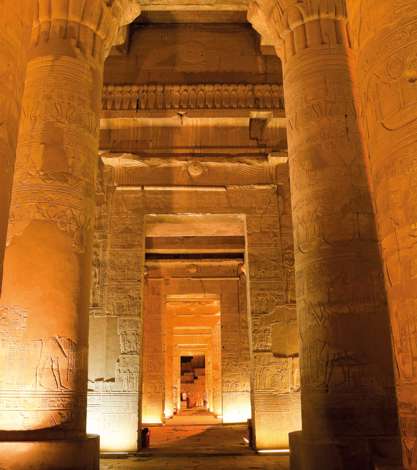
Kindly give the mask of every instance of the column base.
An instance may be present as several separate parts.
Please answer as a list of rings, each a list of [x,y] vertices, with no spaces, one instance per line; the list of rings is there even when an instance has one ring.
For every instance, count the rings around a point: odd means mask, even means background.
[[[8,442],[4,441],[0,442],[0,470],[99,470],[100,441],[99,436],[93,435],[89,435],[82,439],[75,439],[48,441],[12,441]]]
[[[289,433],[290,453],[290,470],[381,470],[385,469],[396,470],[402,470],[401,442],[399,437],[381,437],[345,438],[336,440],[309,440],[303,437],[302,431]]]

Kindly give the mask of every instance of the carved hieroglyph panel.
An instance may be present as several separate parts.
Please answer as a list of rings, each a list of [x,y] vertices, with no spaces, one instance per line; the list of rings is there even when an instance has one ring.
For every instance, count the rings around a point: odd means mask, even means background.
[[[247,217],[248,256],[251,309],[252,348],[253,352],[252,379],[254,407],[254,420],[256,431],[256,448],[288,448],[288,433],[301,429],[301,415],[299,387],[298,343],[290,354],[286,351],[278,355],[273,354],[273,329],[275,325],[282,324],[281,335],[287,335],[290,327],[286,321],[289,311],[294,311],[294,292],[291,218],[287,216],[283,206],[281,189],[268,207],[268,213],[262,216],[252,215]],[[264,234],[269,232],[273,235],[268,238]]]
[[[158,280],[146,279],[144,294],[143,325],[143,354],[142,413],[142,422],[146,424],[154,424],[163,422],[164,414],[165,376],[165,359],[164,355],[165,349],[164,338],[165,340],[164,321],[164,284],[162,280]]]
[[[270,85],[266,84],[258,85],[238,84],[226,85],[228,84],[206,85],[153,85],[131,86],[117,86],[109,85],[104,87],[103,102],[103,109],[115,111],[164,110],[174,110],[213,109],[263,109],[270,110],[274,109],[283,110],[284,105],[283,100],[282,87],[278,85]]]
[[[93,251],[93,279],[99,279],[92,287],[92,303],[90,311],[90,337],[88,419],[88,431],[100,434],[102,450],[137,450],[137,440],[141,375],[140,360],[140,353],[142,346],[142,287],[143,261],[143,223],[141,193],[134,192],[114,191],[111,186],[112,178],[103,168],[99,175],[102,182],[99,193],[101,205],[96,222],[95,243],[101,248]],[[103,426],[110,422],[112,426]]]
[[[0,418],[3,430],[13,430],[17,429],[28,430],[55,426],[68,427],[76,420],[81,419],[85,403],[77,397],[75,390],[80,379],[79,371],[85,369],[85,359],[79,351],[76,344],[69,338],[58,336],[33,340],[27,339],[27,333],[28,311],[17,307],[0,307],[0,363],[11,367],[4,367],[0,369],[1,404]]]
[[[220,287],[221,291],[221,356],[222,376],[223,422],[244,422],[251,417],[250,394],[250,351],[247,300],[247,290],[246,279],[243,275],[239,280],[222,282]]]

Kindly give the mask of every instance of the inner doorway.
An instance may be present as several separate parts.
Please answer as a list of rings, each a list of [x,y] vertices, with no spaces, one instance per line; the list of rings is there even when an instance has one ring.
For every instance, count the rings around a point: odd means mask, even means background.
[[[194,412],[196,414],[209,410],[208,409],[205,356],[204,354],[192,356],[180,356],[180,370],[181,374],[180,383],[180,413]]]
[[[239,215],[185,215],[150,215],[146,217],[146,247],[143,322],[143,357],[142,420],[143,426],[170,425],[206,425],[246,423],[251,416],[250,383],[250,351],[245,270],[245,238],[244,217]]]
[[[192,356],[180,356],[180,401],[179,414],[186,416],[200,416],[208,413],[209,409],[208,398],[208,384],[206,378],[206,358],[204,353]]]

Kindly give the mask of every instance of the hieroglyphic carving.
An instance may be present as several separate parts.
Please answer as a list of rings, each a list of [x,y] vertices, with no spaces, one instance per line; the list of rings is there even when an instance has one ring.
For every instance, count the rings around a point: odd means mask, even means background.
[[[131,111],[167,109],[284,109],[282,89],[279,85],[262,84],[257,85],[245,84],[220,84],[210,85],[202,84],[200,85],[153,85],[121,86],[109,85],[104,87],[103,102],[103,110],[116,111]]]
[[[100,432],[100,423],[111,418],[113,422],[114,431],[111,435],[103,434],[102,449],[112,448],[112,437],[117,438],[125,435],[124,450],[135,450],[138,421],[138,403],[141,378],[140,358],[142,331],[141,313],[143,258],[143,215],[140,193],[113,190],[113,172],[105,173],[110,168],[105,166],[99,174],[97,186],[102,207],[96,218],[95,238],[102,248],[96,262],[101,274],[99,288],[101,303],[98,308],[92,303],[90,311],[90,316],[103,315],[106,335],[98,338],[99,324],[92,321],[90,332],[91,337],[101,342],[100,347],[94,347],[94,356],[89,358],[91,363],[103,361],[103,350],[111,349],[105,359],[108,369],[112,371],[111,377],[89,377],[88,423],[90,432]],[[132,401],[136,400],[136,406],[132,406]],[[125,402],[126,408],[120,405]]]
[[[255,378],[254,382],[255,392],[258,391],[276,393],[285,393],[290,391],[290,383],[289,362],[285,359],[276,359],[269,353],[257,353],[255,356]]]
[[[9,368],[4,367],[0,369],[0,416],[2,429],[14,429],[18,426],[22,429],[38,429],[50,425],[65,428],[73,426],[75,420],[80,419],[84,412],[82,400],[78,400],[76,393],[80,377],[79,373],[85,368],[85,364],[75,342],[69,338],[60,336],[38,339],[26,339],[29,312],[16,306],[8,307],[2,306],[0,310],[0,360],[3,365],[14,366]]]
[[[415,321],[417,301],[415,262],[417,255],[416,237],[417,207],[415,200],[417,165],[416,157],[417,141],[417,95],[416,88],[417,74],[416,7],[414,2],[409,0],[389,0],[382,9],[374,0],[348,1],[349,23],[353,43],[357,51],[358,97],[361,121],[367,137],[368,165],[372,186],[378,226],[378,234],[381,244],[390,313],[393,345],[396,369],[396,382],[404,465],[408,468],[417,468],[417,375]]]
[[[371,202],[364,163],[360,130],[358,126],[351,75],[353,58],[346,31],[346,11],[344,2],[337,0],[260,0],[252,3],[248,14],[254,26],[273,40],[284,64],[284,85],[288,126],[289,161],[294,230],[297,306],[301,337],[301,379],[303,387],[303,432],[311,438],[330,428],[333,434],[375,432],[367,429],[371,425],[379,426],[379,417],[385,414],[382,406],[384,393],[389,404],[390,423],[378,432],[395,435],[394,398],[388,384],[392,381],[388,348],[389,340],[385,303],[381,298],[380,265]],[[376,395],[370,382],[358,379],[361,373],[385,389],[375,400],[360,400],[357,393]],[[380,334],[371,342],[359,331],[380,328]],[[356,422],[336,421],[356,408]],[[311,468],[320,468],[321,462],[310,462]],[[350,410],[342,413],[341,403]],[[292,259],[288,259],[286,270],[290,269]],[[360,415],[368,417],[366,423],[361,421]]]
[[[221,360],[222,382],[223,416],[224,422],[242,421],[251,417],[250,396],[250,349],[249,326],[249,316],[247,300],[247,289],[246,278],[241,264],[239,280],[224,281],[220,283],[221,296],[220,300],[221,316]]]
[[[147,279],[145,285],[144,297],[143,324],[143,358],[142,363],[143,367],[142,400],[142,409],[143,419],[145,423],[159,422],[163,419],[164,407],[164,394],[165,362],[164,352],[165,348],[164,343],[165,327],[163,317],[164,309],[163,311],[164,292],[163,281],[157,280]]]
[[[22,336],[18,326],[10,328],[10,338],[1,340],[2,365],[17,361],[15,372],[8,378],[5,370],[0,371],[2,379],[0,394],[16,394],[15,407],[0,408],[0,428],[17,430],[50,429],[50,438],[58,437],[65,428],[66,438],[85,433],[87,346],[87,298],[90,285],[90,256],[94,218],[95,178],[97,162],[99,118],[104,59],[118,28],[126,1],[107,2],[103,0],[70,0],[64,3],[39,0],[35,2],[16,2],[35,5],[35,10],[26,75],[11,204],[1,308],[9,311],[19,304],[27,315],[26,330]],[[37,408],[39,399],[46,401],[42,409]],[[23,317],[18,315],[13,317],[19,326]],[[28,401],[22,407],[22,395]]]
[[[127,392],[135,392],[138,390],[139,380],[139,360],[138,355],[121,355],[118,360],[116,367],[116,381],[121,383],[121,387],[122,391]]]
[[[288,292],[291,273],[288,269],[284,254],[292,248],[292,227],[290,218],[285,218],[285,209],[281,202],[285,188],[276,188],[275,195],[261,216],[252,215],[247,218],[248,258],[250,279],[252,347],[254,354],[253,366],[254,405],[254,421],[256,429],[257,446],[261,448],[288,446],[288,432],[295,431],[300,425],[300,415],[299,388],[295,383],[299,368],[297,362],[293,362],[299,352],[297,344],[294,357],[277,357],[272,352],[272,329],[275,323],[285,320],[283,314],[293,301]],[[285,330],[280,334],[287,335],[289,331]],[[281,227],[281,220],[286,224]],[[277,419],[269,419],[271,415]]]
[[[76,352],[76,344],[70,338],[56,337],[40,340],[40,353],[39,362],[36,371],[36,388],[42,388],[48,390],[68,390],[73,388],[73,381],[75,377],[76,366],[75,362]]]
[[[138,354],[139,340],[139,335],[140,331],[139,326],[139,320],[135,318],[134,319],[128,318],[119,318],[119,332],[121,344],[121,350],[122,354]]]
[[[137,437],[138,419],[137,412],[139,396],[137,392],[115,392],[111,393],[96,391],[88,394],[88,419],[89,431],[94,432],[101,433],[100,440],[100,445],[102,449],[114,449],[116,442],[120,442],[120,436],[123,436],[123,442],[119,444],[120,448],[127,451],[133,451],[137,450]]]

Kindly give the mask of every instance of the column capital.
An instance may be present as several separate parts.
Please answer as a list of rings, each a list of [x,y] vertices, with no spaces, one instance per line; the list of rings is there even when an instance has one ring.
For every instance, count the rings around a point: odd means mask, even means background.
[[[134,20],[140,13],[140,6],[137,0],[36,0],[35,14],[32,30],[32,46],[35,50],[52,44],[62,50],[65,43],[82,52],[85,56],[95,58],[105,57],[116,40],[119,29]]]
[[[342,43],[345,32],[339,31],[340,28],[334,28],[332,32],[326,23],[346,22],[347,14],[345,0],[251,0],[248,7],[248,20],[262,37],[263,42],[276,48],[278,55],[285,61],[288,55],[293,55],[303,49],[320,46],[334,46]]]

